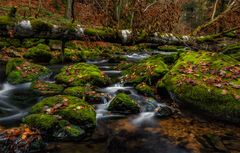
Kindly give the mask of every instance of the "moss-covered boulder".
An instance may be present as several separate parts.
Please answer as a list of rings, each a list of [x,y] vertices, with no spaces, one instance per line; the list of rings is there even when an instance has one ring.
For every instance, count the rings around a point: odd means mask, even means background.
[[[81,99],[76,97],[70,96],[58,95],[52,97],[46,98],[41,101],[32,107],[28,116],[23,119],[23,122],[30,126],[38,129],[46,133],[50,136],[61,139],[70,138],[78,138],[82,137],[85,132],[90,132],[96,125],[96,114],[94,108]]]
[[[240,122],[240,63],[232,58],[226,55],[209,52],[200,51],[198,52],[189,52],[182,54],[180,58],[176,64],[168,74],[164,77],[162,81],[159,81],[158,86],[161,87],[165,86],[167,89],[169,91],[175,95],[176,99],[181,101],[185,104],[189,106],[193,106],[197,110],[204,112],[208,115],[219,119],[224,120],[235,122]]]
[[[105,95],[102,93],[96,92],[92,87],[84,86],[77,86],[75,87],[69,87],[64,90],[64,94],[78,97],[82,99],[85,99],[88,103],[92,104],[101,103],[102,101],[102,97]]]
[[[12,59],[10,60],[9,60],[6,66],[7,81],[8,80],[11,84],[18,84],[27,82],[31,82],[37,80],[38,78],[48,74],[50,71],[49,69],[43,66],[31,63],[21,59]]]
[[[162,57],[158,56],[155,56],[142,60],[139,62],[135,64],[134,64],[123,72],[125,74],[124,79],[127,83],[133,84],[136,85],[142,82],[144,82],[151,85],[152,84],[154,84],[156,80],[157,80],[164,76],[168,71],[168,66],[162,61]]]
[[[138,92],[146,96],[153,96],[154,94],[154,89],[145,83],[143,82],[139,84],[135,87]]]
[[[108,107],[108,110],[114,112],[126,114],[139,113],[140,111],[140,107],[137,103],[137,102],[133,100],[130,96],[124,93],[118,93],[115,98],[111,101]]]
[[[50,52],[50,50],[49,46],[43,44],[39,44],[35,47],[33,47],[29,49],[27,53],[24,54],[24,57],[29,59],[33,59],[34,61],[43,62],[49,62],[51,60],[52,56]]]
[[[33,90],[43,96],[57,95],[62,93],[61,92],[65,89],[64,88],[62,85],[60,85],[54,83],[46,82],[38,80],[38,81],[33,82],[32,86],[31,87]]]
[[[105,85],[109,83],[109,79],[97,66],[89,64],[83,63],[79,63],[77,64],[72,65],[68,66],[65,66],[65,67],[61,69],[61,71],[55,78],[57,82],[66,84],[70,86],[84,86],[87,84],[99,86],[101,86]]]
[[[83,51],[76,49],[72,49],[66,48],[64,51],[64,62],[68,63],[77,62],[84,62],[85,60],[85,55]],[[61,56],[62,56],[60,51],[56,52],[52,52],[52,57],[53,57],[50,62],[52,64],[62,63],[62,59]]]

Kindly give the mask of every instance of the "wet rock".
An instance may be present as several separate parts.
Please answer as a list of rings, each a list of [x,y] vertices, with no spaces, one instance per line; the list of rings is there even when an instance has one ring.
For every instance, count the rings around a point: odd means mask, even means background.
[[[24,58],[33,59],[34,61],[41,62],[49,62],[51,60],[52,56],[50,52],[50,50],[49,46],[48,46],[44,44],[39,44],[35,47],[33,47],[28,50],[24,55]]]
[[[43,140],[39,131],[38,130],[29,128],[30,127],[25,127],[22,127],[14,128],[3,131],[0,135],[0,149],[1,153],[18,153],[35,152],[43,150],[46,146],[45,142]]]
[[[36,81],[32,84],[31,88],[36,92],[43,96],[48,96],[60,94],[64,89],[63,86],[53,83],[46,82],[42,81]]]
[[[238,87],[240,84],[240,69],[239,67],[240,63],[234,59],[226,55],[203,51],[201,52],[189,52],[183,53],[177,63],[159,83],[161,84],[160,87],[164,86],[171,94],[173,98],[182,104],[186,105],[191,107],[199,112],[204,113],[209,116],[218,119],[238,123],[240,122],[240,114],[239,110],[240,106],[240,91]]]
[[[155,56],[153,56],[146,59],[142,60],[137,63],[134,64],[127,69],[123,71],[124,76],[123,79],[126,83],[130,83],[131,84],[136,85],[142,82],[144,82],[150,85],[155,84],[155,82],[164,76],[168,71],[168,67],[163,61],[161,57]]]
[[[48,138],[52,137],[54,138],[67,140],[72,139],[81,139],[85,132],[89,132],[96,127],[96,114],[94,108],[81,99],[76,97],[70,96],[59,95],[57,96],[50,97],[44,99],[32,107],[28,116],[23,119],[23,122],[30,126],[38,129],[42,132],[46,133]]]
[[[13,59],[9,60],[6,66],[6,68],[7,80],[12,84],[18,84],[27,82],[31,82],[36,80],[40,77],[41,77],[50,73],[50,70],[47,68],[43,66],[31,63],[21,59]]]
[[[172,115],[173,113],[173,108],[170,107],[166,105],[162,105],[158,106],[155,110],[155,116],[159,118],[168,117]]]
[[[124,89],[120,89],[116,91],[117,95],[119,93],[129,94],[128,95],[132,93],[130,92],[132,91]]]
[[[103,101],[103,97],[106,96],[104,93],[99,93],[101,92],[94,91],[93,87],[91,87],[85,86],[87,87],[82,86],[78,86],[76,87],[69,87],[64,90],[64,94],[78,97],[82,99],[85,99],[88,103],[92,104],[96,104],[104,102]]]
[[[122,93],[118,93],[120,94],[117,94],[115,98],[111,101],[108,107],[108,110],[114,112],[126,114],[137,113],[141,112],[140,111],[140,107],[131,97],[126,94]]]
[[[66,84],[70,86],[84,86],[87,84],[99,86],[101,86],[105,85],[109,83],[109,79],[105,74],[101,72],[97,66],[89,64],[83,63],[79,63],[77,64],[72,65],[68,66],[65,66],[65,67],[61,69],[61,71],[55,78],[57,82]]]

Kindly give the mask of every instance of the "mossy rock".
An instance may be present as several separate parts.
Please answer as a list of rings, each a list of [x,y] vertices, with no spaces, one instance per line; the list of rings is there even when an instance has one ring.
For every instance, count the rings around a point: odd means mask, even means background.
[[[55,128],[55,126],[57,126],[58,121],[57,117],[53,115],[43,114],[32,114],[24,118],[24,123],[27,123],[30,127],[34,127],[41,130],[49,130]]]
[[[49,46],[48,46],[44,44],[39,44],[35,47],[33,47],[29,49],[27,53],[24,54],[24,57],[29,59],[33,59],[34,61],[43,62],[49,62],[51,60],[52,56],[50,52],[50,50]]]
[[[32,89],[36,92],[43,96],[45,96],[56,95],[61,94],[64,89],[65,88],[61,85],[57,85],[59,84],[52,83],[41,81],[35,81],[31,86]]]
[[[168,67],[163,61],[162,57],[158,56],[155,56],[142,60],[139,62],[135,64],[134,64],[126,70],[123,71],[124,75],[125,75],[124,80],[128,83],[136,85],[142,82],[144,82],[151,85],[155,83],[158,79],[162,78],[168,71],[169,70]]]
[[[144,82],[139,84],[135,87],[138,92],[146,96],[154,96],[154,89],[145,83]]]
[[[12,59],[10,60],[9,60],[6,66],[6,70],[7,78],[8,82],[12,84],[18,84],[27,82],[31,82],[36,80],[40,77],[41,77],[50,73],[50,70],[47,68],[43,66],[31,63],[21,59]]]
[[[32,107],[28,116],[23,119],[23,122],[32,127],[39,129],[44,132],[47,132],[50,136],[61,139],[72,137],[72,138],[76,138],[81,137],[86,132],[91,131],[96,125],[96,113],[93,107],[85,102],[85,101],[79,98],[71,96],[61,95],[50,97],[44,99]],[[59,136],[60,133],[63,136]]]
[[[0,29],[7,30],[8,27],[13,27],[15,22],[15,18],[12,18],[8,16],[0,16]]]
[[[137,103],[137,102],[133,100],[130,96],[124,93],[118,93],[115,98],[111,101],[108,107],[108,110],[114,112],[126,114],[130,114],[139,113],[140,111],[140,107]]]
[[[64,94],[78,97],[82,99],[85,99],[88,103],[92,104],[101,103],[102,101],[103,94],[101,93],[96,92],[92,87],[84,86],[78,86],[74,87],[69,87],[64,90]]]
[[[101,86],[105,85],[109,83],[109,79],[104,73],[100,71],[98,67],[94,65],[83,63],[77,63],[79,64],[69,65],[71,66],[66,66],[63,68],[62,68],[60,73],[55,77],[56,81],[60,83],[64,83],[70,86],[83,86],[87,84],[99,86]]]
[[[113,35],[115,33],[110,29],[98,29],[88,28],[84,30],[84,34],[91,36],[95,36],[104,37],[110,36],[109,37]]]
[[[22,43],[22,47],[26,48],[30,48],[39,45],[37,44],[41,44],[45,43],[45,39],[30,38],[26,38],[28,39],[24,39]]]
[[[4,38],[0,38],[0,49],[6,47],[20,47],[21,45],[21,41],[18,39],[14,39]]]
[[[171,71],[169,71],[165,77],[160,81],[158,86],[162,87],[164,85],[167,89],[169,91],[175,95],[177,100],[182,101],[184,105],[193,106],[197,110],[201,111],[210,116],[223,120],[234,122],[239,122],[240,120],[240,63],[234,59],[226,55],[203,51],[197,52],[191,52],[183,53],[178,61]]]
[[[83,52],[79,50],[75,49],[72,49],[66,48],[64,52],[64,58],[65,62],[81,62],[85,61],[85,56]]]

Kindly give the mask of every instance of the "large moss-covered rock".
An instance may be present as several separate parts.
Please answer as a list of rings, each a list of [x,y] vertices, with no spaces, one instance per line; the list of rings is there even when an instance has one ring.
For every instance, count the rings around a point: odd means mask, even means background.
[[[182,101],[186,105],[192,106],[198,110],[204,112],[210,116],[219,118],[220,119],[235,122],[240,122],[240,63],[232,58],[226,55],[209,52],[188,52],[181,55],[181,57],[176,64],[168,74],[159,82],[158,86],[161,87],[165,86],[167,90],[174,94],[178,100]]]
[[[131,97],[124,93],[118,93],[115,98],[111,101],[108,107],[108,110],[114,112],[127,114],[132,113],[139,113],[140,111],[140,107],[137,103],[137,102],[132,99]]]
[[[30,126],[38,129],[44,132],[47,132],[50,136],[62,139],[67,138],[76,138],[81,137],[87,131],[91,131],[96,125],[96,115],[95,111],[93,107],[82,100],[76,97],[70,96],[59,95],[51,97],[44,99],[32,107],[30,111],[30,115],[29,115],[23,119],[23,122]]]
[[[88,84],[100,86],[106,85],[109,81],[109,79],[104,73],[99,70],[97,66],[89,64],[83,63],[80,63],[68,66],[67,66],[61,69],[61,71],[55,78],[57,82],[64,83],[70,86],[83,86],[86,84]]]
[[[24,54],[24,57],[27,58],[32,59],[36,61],[43,62],[49,62],[51,60],[52,56],[50,52],[50,50],[49,46],[43,44],[39,44],[35,47],[33,47],[29,49],[27,53]]]
[[[60,85],[53,83],[41,81],[37,80],[39,81],[35,81],[32,85],[31,87],[33,90],[41,95],[45,96],[54,95],[61,94],[61,93],[64,89],[65,88],[61,85]]]
[[[13,84],[18,84],[27,82],[31,82],[37,80],[38,78],[47,74],[51,71],[50,70],[43,66],[31,63],[21,59],[12,59],[10,60],[9,60],[6,66],[6,73],[8,77],[7,78],[8,81]]]
[[[93,104],[100,103],[102,102],[102,98],[104,95],[105,94],[94,91],[92,87],[84,86],[78,86],[74,87],[69,87],[64,90],[64,94],[78,97],[82,99],[84,99],[89,103]]]
[[[139,62],[133,65],[123,72],[125,75],[124,79],[127,83],[136,84],[143,82],[144,82],[151,85],[152,84],[154,84],[154,82],[164,76],[168,71],[168,66],[161,60],[163,60],[162,57],[158,56],[155,56],[142,60]]]

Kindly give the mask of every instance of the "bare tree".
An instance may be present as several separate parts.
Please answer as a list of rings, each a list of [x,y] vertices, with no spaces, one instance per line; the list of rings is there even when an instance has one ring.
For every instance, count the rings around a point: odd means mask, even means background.
[[[75,0],[67,0],[66,14],[66,18],[72,20],[74,22],[75,19],[74,14],[74,6]]]

